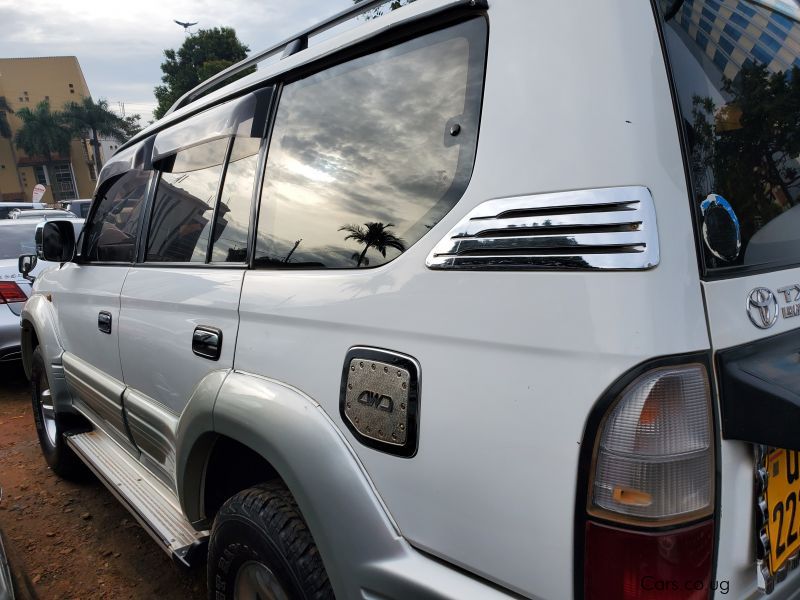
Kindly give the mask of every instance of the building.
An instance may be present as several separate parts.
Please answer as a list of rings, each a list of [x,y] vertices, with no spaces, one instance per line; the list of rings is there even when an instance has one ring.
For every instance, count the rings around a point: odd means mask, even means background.
[[[43,157],[27,156],[13,145],[13,137],[22,124],[13,112],[5,114],[11,130],[11,138],[0,138],[0,201],[31,201],[34,186],[42,182],[47,188],[43,201],[50,203],[59,200],[92,197],[96,179],[92,147],[87,140],[73,139],[69,156],[55,156],[49,173]],[[73,56],[16,58],[0,58],[0,95],[12,111],[25,107],[32,109],[41,101],[48,100],[53,111],[61,110],[66,103],[88,97],[90,93],[77,58]]]

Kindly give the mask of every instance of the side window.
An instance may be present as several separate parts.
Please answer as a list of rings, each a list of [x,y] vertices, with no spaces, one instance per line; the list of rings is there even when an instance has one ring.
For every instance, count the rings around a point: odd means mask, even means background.
[[[237,137],[232,140],[233,145],[224,180],[221,197],[214,230],[214,238],[211,261],[216,262],[243,262],[247,259],[248,239],[251,204],[261,140],[253,137]]]
[[[251,209],[257,165],[273,88],[266,88],[212,108],[158,134],[154,143],[153,160],[159,176],[154,199],[147,245],[146,260],[156,262],[231,262],[244,263],[247,259]]]
[[[272,268],[360,268],[377,266],[392,260],[416,242],[450,210],[460,198],[470,178],[476,150],[485,57],[486,22],[482,19],[475,19],[339,65],[284,87],[271,139],[262,192],[257,237],[255,265]]]
[[[83,257],[84,261],[112,262],[133,262],[135,258],[136,246],[139,224],[151,172],[132,170],[112,181],[97,195],[96,202],[98,207],[86,228]]]
[[[159,165],[160,177],[155,196],[146,256],[146,261],[187,262],[205,262],[214,209],[228,144],[228,140],[223,138],[195,146],[178,152],[165,160]]]

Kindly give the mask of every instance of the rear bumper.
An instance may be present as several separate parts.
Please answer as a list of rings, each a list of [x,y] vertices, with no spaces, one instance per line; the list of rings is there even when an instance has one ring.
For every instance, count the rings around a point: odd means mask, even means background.
[[[0,363],[16,361],[21,359],[21,336],[20,317],[12,312],[7,305],[0,305]]]

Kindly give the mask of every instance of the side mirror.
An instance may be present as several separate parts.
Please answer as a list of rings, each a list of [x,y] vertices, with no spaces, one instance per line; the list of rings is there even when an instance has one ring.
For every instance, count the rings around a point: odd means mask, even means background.
[[[36,235],[37,252],[38,258],[48,261],[61,263],[70,261],[75,257],[76,242],[73,224],[69,221],[54,220],[43,222],[37,226]]]
[[[18,270],[25,279],[32,282],[35,278],[29,275],[33,271],[37,264],[38,260],[36,255],[21,255],[18,259]]]

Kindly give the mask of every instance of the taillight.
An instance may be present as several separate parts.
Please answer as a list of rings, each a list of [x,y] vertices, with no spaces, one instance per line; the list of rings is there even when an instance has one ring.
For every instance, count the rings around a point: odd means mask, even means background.
[[[23,291],[18,285],[17,283],[8,281],[2,281],[0,284],[0,304],[5,303],[25,302],[28,298]]]
[[[601,419],[594,438],[586,438],[593,448],[585,511],[583,583],[585,599],[696,599],[709,597],[714,542],[714,433],[710,387],[706,367],[700,363],[652,369],[639,376],[617,396]]]

